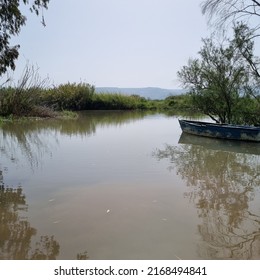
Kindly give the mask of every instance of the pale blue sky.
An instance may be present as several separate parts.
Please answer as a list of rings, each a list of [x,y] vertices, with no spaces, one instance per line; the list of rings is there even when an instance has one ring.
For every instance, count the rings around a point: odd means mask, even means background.
[[[56,84],[70,82],[87,82],[96,86],[141,87],[148,87],[153,86],[165,88],[179,88],[180,84],[175,73],[186,63],[190,57],[195,57],[201,46],[201,38],[209,35],[206,19],[201,13],[200,6],[202,0],[63,0],[51,0],[48,11],[44,11],[46,25],[45,29],[40,23],[41,19],[28,13],[28,22],[18,37],[12,41],[21,45],[16,74],[20,73],[27,61],[39,67],[39,72],[42,78],[49,76],[50,80]]]

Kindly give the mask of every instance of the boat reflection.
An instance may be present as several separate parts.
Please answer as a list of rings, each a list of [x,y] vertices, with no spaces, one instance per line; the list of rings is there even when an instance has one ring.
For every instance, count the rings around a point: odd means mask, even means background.
[[[243,153],[251,154],[260,155],[260,143],[252,142],[240,141],[232,140],[220,139],[205,137],[198,136],[182,132],[182,133],[179,139],[179,144],[186,144],[199,145],[204,147],[208,149],[226,151],[228,152]]]
[[[256,144],[246,143],[239,143],[220,140],[210,139],[182,134],[177,146],[166,145],[164,149],[158,149],[154,154],[157,159],[161,160],[165,159],[171,162],[169,169],[176,172],[186,183],[189,189],[185,192],[185,196],[197,209],[198,216],[201,222],[198,226],[198,230],[201,241],[198,246],[198,255],[204,259],[260,259],[260,216],[259,209],[260,197],[259,193],[260,181],[260,162],[259,151],[256,147]]]

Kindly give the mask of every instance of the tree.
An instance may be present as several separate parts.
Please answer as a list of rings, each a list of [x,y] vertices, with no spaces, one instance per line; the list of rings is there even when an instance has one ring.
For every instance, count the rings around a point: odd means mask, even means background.
[[[214,41],[213,37],[207,39],[203,39],[203,48],[199,51],[200,59],[190,59],[187,66],[184,66],[177,74],[184,87],[190,90],[192,97],[193,104],[202,112],[212,118],[214,121],[224,123],[230,123],[237,122],[238,120],[237,112],[239,111],[240,98],[242,93],[245,94],[248,92],[250,77],[250,70],[241,52],[241,50],[237,45],[237,40],[243,40],[243,37],[238,37],[239,32],[232,41],[227,39],[220,43]],[[245,46],[245,43],[241,41],[241,46]],[[251,55],[252,48],[249,50]]]
[[[259,29],[260,29],[259,19],[260,19],[260,0],[231,0],[227,1],[223,0],[205,0],[202,4],[202,13],[207,15],[211,23],[215,23],[217,27],[225,27],[226,25],[231,23],[235,34],[234,43],[240,51],[248,66],[251,70],[252,77],[255,79],[256,85],[255,89],[259,89],[260,81],[260,77],[259,60],[253,55],[254,49],[254,40],[258,37],[260,37]],[[251,94],[255,96],[255,92]]]
[[[28,0],[1,0],[0,5],[0,76],[6,72],[8,68],[15,69],[15,61],[18,57],[19,53],[18,50],[20,45],[10,46],[10,41],[11,37],[19,34],[22,26],[26,25],[26,15],[22,14],[20,6],[21,4],[28,5],[31,12],[36,14],[38,16],[41,10],[48,8],[48,4],[50,0],[34,0],[31,5]],[[45,26],[43,14],[42,16],[42,24]]]
[[[223,26],[227,23],[239,21],[247,22],[251,21],[254,26],[255,31],[260,28],[258,21],[253,23],[254,18],[260,17],[260,0],[228,0],[230,1],[222,0],[205,0],[202,4],[202,13],[208,16],[210,22],[214,22],[218,26]]]
[[[252,76],[256,79],[260,79],[260,72],[259,68],[260,62],[258,58],[253,55],[254,51],[254,43],[253,38],[254,40],[255,35],[254,31],[248,27],[249,26],[241,22],[235,25],[234,30],[234,36],[233,43],[239,50],[242,56],[248,64],[251,71]]]
[[[250,86],[247,86],[247,93],[255,98],[255,103],[257,103],[257,108],[252,109],[251,105],[251,111],[256,112],[253,122],[259,123],[260,115],[260,67],[259,69],[260,62],[258,58],[253,55],[254,51],[254,40],[260,37],[260,31],[259,33],[260,26],[259,22],[260,16],[260,0],[231,0],[227,1],[223,0],[204,0],[202,4],[202,13],[208,16],[209,22],[214,24],[220,31],[231,23],[235,34],[233,44],[237,47],[247,66],[250,70]],[[252,102],[248,98],[249,103]]]

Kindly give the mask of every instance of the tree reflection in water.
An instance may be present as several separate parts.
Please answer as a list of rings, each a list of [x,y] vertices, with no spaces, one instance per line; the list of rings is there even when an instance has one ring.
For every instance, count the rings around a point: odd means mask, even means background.
[[[94,135],[98,127],[119,126],[124,125],[127,123],[138,121],[153,112],[139,112],[117,111],[109,111],[109,115],[107,111],[87,111],[85,112],[81,112],[78,119],[60,119],[38,120],[26,120],[14,122],[5,122],[0,125],[0,155],[11,160],[14,163],[18,163],[26,160],[32,170],[38,168],[43,163],[42,158],[47,155],[51,157],[54,149],[59,145],[59,134],[71,136],[72,135],[77,135],[85,137]]]
[[[5,186],[3,178],[3,173],[1,169],[1,165],[5,166],[11,162],[17,165],[28,165],[33,171],[43,164],[46,156],[52,157],[54,149],[59,146],[59,135],[77,135],[85,137],[94,135],[98,127],[115,126],[119,126],[142,119],[149,113],[143,112],[120,112],[116,111],[108,113],[100,111],[98,112],[82,112],[79,118],[70,120],[66,119],[62,120],[58,119],[42,120],[26,120],[15,122],[5,122],[1,124],[0,131],[0,153],[1,157],[0,168],[0,259],[56,259],[59,254],[60,248],[59,243],[55,240],[54,236],[40,236],[37,242],[32,241],[37,237],[37,230],[31,226],[28,220],[25,216],[28,208],[22,186],[15,188],[10,188]],[[73,256],[79,260],[88,259],[88,253],[84,251]],[[8,166],[3,169],[8,171]],[[19,181],[18,177],[15,181]]]
[[[32,227],[24,215],[26,212],[28,207],[26,203],[26,199],[21,186],[14,188],[4,187],[2,171],[0,169],[0,259],[16,260],[21,259],[25,260],[32,259],[45,259],[47,260],[56,259],[59,253],[59,243],[55,240],[53,236],[41,236],[39,241],[32,245],[32,239],[37,233],[36,229]]]
[[[177,146],[166,145],[164,149],[158,149],[153,155],[159,159],[168,159],[171,163],[170,170],[175,170],[187,183],[189,187],[189,191],[185,193],[185,197],[195,204],[197,209],[198,215],[202,222],[197,226],[202,239],[198,249],[200,257],[207,259],[260,259],[260,217],[259,208],[254,208],[255,199],[259,199],[256,195],[259,190],[260,182],[260,156],[256,154],[241,153],[241,148],[231,152],[224,149],[218,149],[213,139],[205,140],[213,142],[214,149],[206,148],[201,137],[201,144],[180,144]],[[225,141],[222,141],[222,148],[225,147]]]

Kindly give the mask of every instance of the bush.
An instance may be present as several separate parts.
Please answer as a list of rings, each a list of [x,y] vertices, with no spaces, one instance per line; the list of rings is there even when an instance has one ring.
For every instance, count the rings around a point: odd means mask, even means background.
[[[15,89],[10,87],[6,87],[8,88],[0,88],[0,112],[1,116],[8,116],[12,114],[13,114],[13,102],[15,94]]]
[[[22,77],[14,87],[9,86],[0,88],[0,114],[3,116],[15,115],[16,116],[31,116],[36,112],[36,108],[39,104],[40,95],[44,88],[47,81],[45,80],[41,80],[38,75],[37,70],[32,67],[26,66],[24,71]]]
[[[72,83],[68,83],[66,84],[60,85],[51,89],[49,89],[43,92],[41,98],[41,103],[46,106],[50,107],[56,110],[84,110],[89,108],[91,103],[95,88],[89,84],[85,83],[78,83],[80,84]]]
[[[135,96],[129,96],[117,93],[98,93],[93,96],[91,109],[98,109],[119,110],[127,110],[138,109],[138,105],[140,104],[139,98]]]
[[[234,107],[232,123],[239,124],[243,124],[259,126],[260,124],[260,104],[259,99],[251,97],[252,96],[246,96],[239,98],[239,99],[235,107]]]
[[[191,101],[191,96],[188,94],[184,94],[180,95],[173,95],[166,97],[162,105],[162,108],[168,110],[191,110],[193,107]]]

